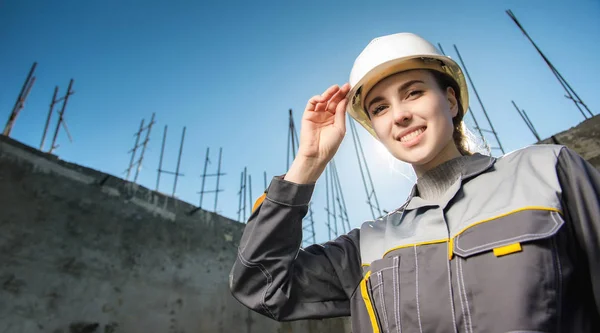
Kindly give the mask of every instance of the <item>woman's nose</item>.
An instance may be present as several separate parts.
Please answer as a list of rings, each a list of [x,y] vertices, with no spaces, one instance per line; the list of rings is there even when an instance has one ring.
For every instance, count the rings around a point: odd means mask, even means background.
[[[393,107],[393,117],[395,124],[400,125],[405,125],[409,123],[411,121],[412,117],[412,113],[408,110],[407,110],[405,106],[399,105]]]

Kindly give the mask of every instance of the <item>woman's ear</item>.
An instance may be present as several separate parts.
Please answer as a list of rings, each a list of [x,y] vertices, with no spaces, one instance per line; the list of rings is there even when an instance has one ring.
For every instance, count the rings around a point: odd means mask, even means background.
[[[446,92],[446,96],[450,106],[450,109],[452,118],[456,117],[458,113],[458,101],[456,97],[456,93],[452,87],[447,87]]]

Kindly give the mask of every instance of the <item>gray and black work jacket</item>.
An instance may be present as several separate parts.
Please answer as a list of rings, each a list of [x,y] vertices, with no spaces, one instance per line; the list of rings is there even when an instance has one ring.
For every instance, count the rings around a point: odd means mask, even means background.
[[[351,315],[353,332],[489,332],[493,333],[518,332],[600,332],[600,173],[578,155],[565,147],[539,144],[496,158],[477,154],[469,159],[460,179],[450,187],[440,200],[433,202],[420,198],[415,187],[402,208],[326,243],[302,248],[302,220],[307,212],[314,185],[298,185],[276,177],[270,184],[265,199],[252,214],[240,242],[238,255],[230,275],[230,288],[235,298],[253,310],[278,321],[345,316]]]

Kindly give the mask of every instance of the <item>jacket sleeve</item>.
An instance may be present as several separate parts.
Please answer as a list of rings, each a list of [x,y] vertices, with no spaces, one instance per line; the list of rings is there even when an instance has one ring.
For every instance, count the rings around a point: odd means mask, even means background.
[[[600,261],[598,257],[600,249],[600,172],[580,156],[565,146],[559,153],[557,165],[558,178],[563,191],[562,195],[563,207],[566,219],[570,222],[574,232],[582,262],[588,268],[583,270],[588,272],[596,307],[596,311],[600,314]]]
[[[230,273],[230,289],[234,297],[248,308],[279,321],[285,321],[301,319],[317,319],[350,315],[350,298],[362,278],[359,254],[359,230],[356,229],[329,242],[314,245],[301,249],[302,237],[302,220],[308,211],[308,206],[315,184],[307,185],[296,184],[284,180],[280,177],[275,177],[269,187],[264,201],[251,215],[240,242],[237,258]]]

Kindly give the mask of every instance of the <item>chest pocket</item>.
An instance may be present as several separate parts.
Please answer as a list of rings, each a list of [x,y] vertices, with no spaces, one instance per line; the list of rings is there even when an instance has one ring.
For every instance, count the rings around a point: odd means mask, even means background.
[[[454,237],[452,248],[455,257],[452,261],[461,302],[463,322],[477,331],[511,331],[515,330],[552,331],[559,315],[562,278],[560,258],[557,247],[556,235],[565,222],[557,210],[549,209],[523,209],[497,218],[473,224]]]
[[[361,292],[369,313],[371,323],[373,328],[373,332],[389,332],[400,326],[399,310],[400,294],[400,274],[399,270],[400,256],[382,258],[371,263],[370,270],[366,275],[363,284]]]
[[[520,244],[548,238],[554,235],[564,223],[564,221],[558,211],[550,210],[522,210],[492,220],[479,222],[467,228],[458,234],[454,239],[454,245],[453,252],[462,257],[467,257],[481,253],[492,251],[498,256],[501,256],[513,252],[509,250],[512,245]]]
[[[384,258],[372,262],[366,285],[372,308],[373,318],[372,322],[377,324],[381,333],[394,332],[434,332],[447,331],[447,327],[453,322],[450,310],[448,272],[448,243],[446,241],[430,244],[414,245],[396,249],[388,253]]]

